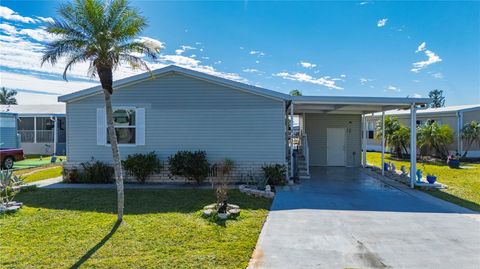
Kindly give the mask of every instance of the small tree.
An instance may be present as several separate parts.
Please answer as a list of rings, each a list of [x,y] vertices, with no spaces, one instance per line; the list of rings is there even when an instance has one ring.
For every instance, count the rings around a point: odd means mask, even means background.
[[[218,178],[215,183],[216,187],[216,192],[218,209],[218,213],[226,213],[228,204],[228,183],[230,180],[231,173],[234,166],[234,162],[230,159],[226,158],[221,162],[217,164],[218,169],[219,173]]]
[[[425,147],[428,149],[434,149],[436,153],[443,159],[446,159],[448,156],[448,145],[453,143],[454,137],[454,131],[450,126],[446,125],[440,125],[435,122],[431,123],[427,123],[418,127],[417,133],[418,139],[418,144],[420,148]]]
[[[293,90],[289,92],[291,93],[288,93],[292,96],[301,96],[303,95],[302,92],[296,89]]]
[[[402,125],[397,117],[390,116],[385,116],[385,144],[394,150],[398,157],[402,157],[402,148],[406,150],[407,146],[409,142],[409,128]],[[381,119],[377,121],[375,135],[376,139],[380,140],[382,136],[382,121]]]
[[[443,107],[445,106],[445,98],[443,95],[443,90],[440,90],[436,89],[429,92],[429,98],[433,99],[432,100],[432,102],[428,105],[432,108],[436,108]]]
[[[476,121],[471,121],[470,123],[466,123],[462,129],[461,131],[462,135],[462,139],[466,142],[465,143],[466,148],[462,157],[466,157],[468,152],[473,144],[476,143],[480,146],[480,123]]]
[[[17,105],[17,101],[15,97],[17,95],[17,91],[12,89],[9,89],[5,87],[2,87],[0,91],[0,104],[5,105]]]

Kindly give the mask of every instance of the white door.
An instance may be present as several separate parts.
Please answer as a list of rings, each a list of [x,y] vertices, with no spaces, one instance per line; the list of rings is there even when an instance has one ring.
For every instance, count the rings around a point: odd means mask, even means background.
[[[345,154],[346,148],[346,130],[343,128],[327,128],[327,166],[346,166],[346,158]]]

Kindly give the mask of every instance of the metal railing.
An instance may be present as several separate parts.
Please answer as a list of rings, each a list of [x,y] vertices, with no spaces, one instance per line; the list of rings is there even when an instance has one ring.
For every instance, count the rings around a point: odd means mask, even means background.
[[[301,141],[301,150],[303,155],[305,159],[306,167],[308,176],[309,174],[310,176],[309,167],[309,152],[308,139],[307,134],[302,134]]]
[[[21,138],[21,142],[34,143],[35,141],[35,131],[33,130],[18,130],[18,134],[19,133]]]

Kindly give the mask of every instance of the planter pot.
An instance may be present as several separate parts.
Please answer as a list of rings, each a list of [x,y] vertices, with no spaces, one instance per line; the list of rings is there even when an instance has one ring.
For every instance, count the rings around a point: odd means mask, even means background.
[[[449,160],[447,163],[450,168],[459,168],[460,166],[460,161],[455,159],[456,160]]]
[[[429,175],[428,174],[426,178],[428,182],[428,183],[433,184],[435,183],[437,178],[436,176]]]

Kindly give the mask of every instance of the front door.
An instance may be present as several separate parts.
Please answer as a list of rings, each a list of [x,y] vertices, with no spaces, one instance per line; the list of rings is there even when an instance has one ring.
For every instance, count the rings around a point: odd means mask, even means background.
[[[346,158],[345,154],[346,150],[346,130],[343,128],[327,128],[327,166],[346,166]]]

